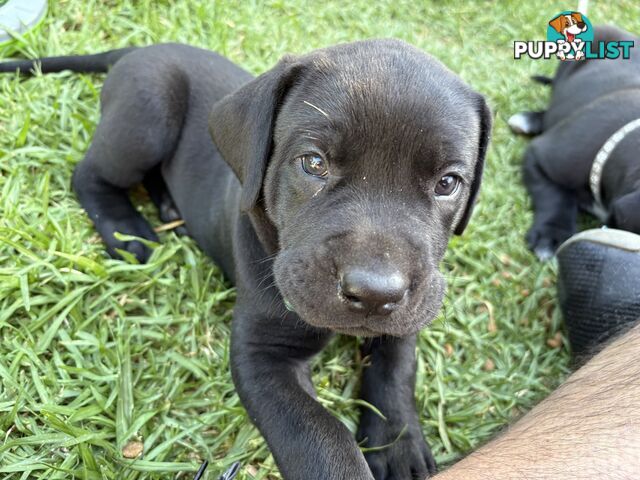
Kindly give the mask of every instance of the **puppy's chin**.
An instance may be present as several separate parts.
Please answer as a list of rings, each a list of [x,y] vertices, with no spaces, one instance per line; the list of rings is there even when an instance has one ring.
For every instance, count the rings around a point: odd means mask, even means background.
[[[334,332],[339,334],[360,337],[376,337],[385,336],[404,337],[416,333],[431,323],[430,319],[422,325],[417,326],[416,328],[407,330],[401,329],[384,329],[381,331],[374,328],[370,328],[366,326],[348,327],[335,326],[333,327],[325,327]]]
[[[342,328],[338,327],[330,329],[336,333],[345,335],[361,337],[376,337],[388,334],[378,332],[370,329],[366,327],[362,326],[363,327],[352,327],[350,328],[346,327]]]
[[[435,317],[441,308],[445,291],[445,282],[439,271],[433,272],[416,286],[409,301],[404,305],[388,315],[368,315],[351,312],[340,297],[338,289],[338,281],[331,266],[322,265],[308,257],[300,254],[297,250],[292,252],[283,251],[277,256],[274,266],[275,281],[288,309],[296,313],[303,321],[311,326],[353,336],[373,337],[386,335],[400,337],[414,334],[429,324]]]

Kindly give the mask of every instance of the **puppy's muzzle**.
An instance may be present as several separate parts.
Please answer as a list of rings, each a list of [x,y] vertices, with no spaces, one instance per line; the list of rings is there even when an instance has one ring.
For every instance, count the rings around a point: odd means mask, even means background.
[[[406,276],[392,268],[378,268],[350,267],[344,269],[340,276],[339,293],[349,310],[360,314],[385,316],[390,314],[400,306],[408,295],[410,282]]]

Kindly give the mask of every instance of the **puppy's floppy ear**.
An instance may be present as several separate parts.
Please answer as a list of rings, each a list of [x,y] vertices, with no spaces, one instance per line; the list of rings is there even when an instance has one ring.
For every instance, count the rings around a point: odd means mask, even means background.
[[[559,15],[559,16],[550,21],[549,24],[555,30],[559,33],[562,33],[562,29],[564,22],[564,17],[563,15]]]
[[[483,96],[478,95],[478,114],[480,118],[480,129],[477,158],[475,166],[474,176],[467,204],[463,215],[459,221],[454,232],[457,235],[461,235],[464,231],[470,219],[474,205],[478,195],[482,178],[485,157],[488,149],[492,126],[492,114]]]
[[[577,23],[583,22],[582,15],[581,13],[577,12],[572,12],[571,16],[576,22]]]
[[[278,109],[282,102],[286,93],[299,75],[303,65],[295,61],[295,57],[285,56],[274,68],[247,83],[238,90],[226,96],[213,106],[209,119],[209,129],[212,139],[225,160],[230,166],[242,184],[241,211],[248,212],[255,208],[259,201],[263,180],[272,149],[273,133]]]

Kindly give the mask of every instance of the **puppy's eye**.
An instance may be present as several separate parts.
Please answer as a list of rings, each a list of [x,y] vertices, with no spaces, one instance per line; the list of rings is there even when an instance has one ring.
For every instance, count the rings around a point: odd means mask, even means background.
[[[320,156],[316,154],[304,154],[299,157],[303,170],[308,174],[317,177],[325,177],[329,172],[327,163],[325,159]]]
[[[460,178],[456,175],[449,174],[442,177],[438,182],[435,187],[434,191],[437,196],[449,196],[456,192],[457,189],[460,182]]]

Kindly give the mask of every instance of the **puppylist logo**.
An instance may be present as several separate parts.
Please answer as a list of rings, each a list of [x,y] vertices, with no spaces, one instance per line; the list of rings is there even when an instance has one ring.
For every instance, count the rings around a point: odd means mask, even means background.
[[[626,41],[594,42],[594,32],[591,23],[586,16],[576,11],[564,11],[552,18],[547,25],[547,41],[514,41],[514,58],[519,59],[526,55],[533,59],[548,59],[554,56],[561,60],[573,60],[578,61],[586,59],[615,59],[621,57],[627,60],[630,56],[630,51],[634,46],[634,41]]]

